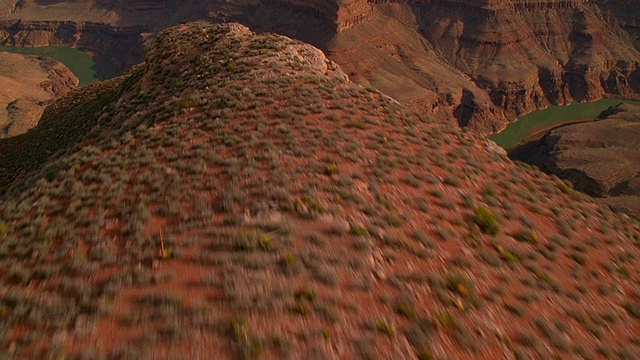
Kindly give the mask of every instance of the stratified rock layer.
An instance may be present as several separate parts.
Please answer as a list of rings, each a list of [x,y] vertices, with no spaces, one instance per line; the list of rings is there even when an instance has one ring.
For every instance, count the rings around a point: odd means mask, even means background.
[[[632,44],[631,37],[623,31],[616,17],[602,15],[607,5],[578,0],[574,1],[444,1],[437,5],[416,5],[422,33],[434,45],[440,57],[472,78],[476,84],[488,93],[493,103],[511,117],[526,113],[549,104],[564,104],[575,100],[584,101],[596,100],[606,95],[611,95],[636,98],[640,84],[637,80],[639,54]]]
[[[109,54],[123,69],[142,60],[143,33],[151,33],[181,21],[206,18],[214,22],[239,21],[257,31],[281,33],[313,44],[324,50],[361,84],[372,85],[418,110],[445,119],[455,119],[460,124],[486,134],[497,132],[516,117],[547,106],[610,97],[638,98],[640,90],[639,37],[640,6],[633,1],[615,0],[393,0],[226,0],[173,2],[152,0],[128,2],[58,2],[24,1],[18,6],[0,5],[0,12],[7,21],[0,24],[0,42],[28,45],[57,44],[88,47]]]

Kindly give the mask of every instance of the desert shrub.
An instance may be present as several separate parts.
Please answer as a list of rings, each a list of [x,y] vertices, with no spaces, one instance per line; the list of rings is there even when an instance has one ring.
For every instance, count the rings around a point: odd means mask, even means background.
[[[395,332],[393,326],[388,322],[383,319],[377,319],[374,324],[377,331],[390,337],[394,335]]]
[[[473,217],[473,220],[478,226],[482,232],[491,235],[497,235],[499,232],[499,225],[496,216],[491,211],[484,207],[477,208]]]
[[[531,244],[537,244],[539,240],[537,233],[531,230],[525,230],[518,232],[515,236],[515,237],[518,241],[525,242]]]

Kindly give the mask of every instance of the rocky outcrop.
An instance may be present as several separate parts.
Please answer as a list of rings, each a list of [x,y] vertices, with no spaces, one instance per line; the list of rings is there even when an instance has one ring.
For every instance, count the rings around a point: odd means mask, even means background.
[[[262,32],[267,31],[288,35],[309,42],[326,50],[327,45],[335,35],[365,21],[372,15],[373,5],[367,0],[266,0],[254,1],[249,0],[245,1],[234,1],[235,6],[232,11],[222,11],[216,9],[209,13],[214,15],[215,20],[226,21],[230,19],[248,24],[252,28]]]
[[[25,132],[36,125],[46,106],[56,98],[65,94],[73,88],[78,85],[78,79],[61,63],[53,59],[42,56],[29,56],[10,53],[0,52],[0,104],[0,138],[14,136]]]
[[[512,150],[512,157],[538,166],[545,170],[571,182],[575,188],[588,194],[597,197],[610,206],[624,210],[640,219],[640,107],[627,104],[621,104],[602,113],[596,121],[564,126],[548,131],[541,137],[525,143]]]

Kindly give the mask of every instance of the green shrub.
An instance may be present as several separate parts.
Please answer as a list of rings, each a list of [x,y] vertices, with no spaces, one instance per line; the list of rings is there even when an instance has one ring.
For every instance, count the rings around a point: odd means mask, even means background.
[[[420,360],[430,360],[434,359],[434,357],[430,349],[426,348],[424,348],[417,351],[417,358]]]
[[[363,227],[355,225],[356,226],[352,226],[350,230],[350,233],[356,236],[366,236],[367,234],[367,232]]]
[[[409,302],[404,301],[397,304],[396,311],[397,313],[411,320],[415,319],[417,317],[417,313],[415,308],[413,304]]]
[[[375,326],[376,330],[379,332],[391,337],[392,336],[393,336],[395,332],[392,325],[386,321],[381,319],[377,320],[376,319]]]
[[[478,226],[482,232],[491,235],[497,235],[499,232],[499,225],[496,216],[491,211],[484,207],[477,208],[473,217],[473,220]]]
[[[339,173],[339,170],[337,166],[333,165],[330,165],[325,168],[324,173],[327,175],[335,175]]]
[[[529,243],[534,245],[538,243],[539,239],[537,233],[532,230],[525,230],[516,234],[515,237],[518,241]]]

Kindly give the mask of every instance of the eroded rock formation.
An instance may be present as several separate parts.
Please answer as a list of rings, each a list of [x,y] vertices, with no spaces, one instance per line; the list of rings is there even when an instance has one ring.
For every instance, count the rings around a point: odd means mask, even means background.
[[[45,107],[58,97],[66,93],[79,84],[77,78],[62,63],[45,56],[24,55],[0,52],[0,104],[0,138],[17,135],[25,132],[36,125]]]
[[[639,84],[637,80],[639,53],[633,46],[631,36],[625,32],[612,12],[605,15],[606,5],[580,0],[565,1],[441,1],[436,4],[419,4],[415,6],[422,33],[434,47],[440,58],[470,76],[475,84],[486,91],[495,105],[511,118],[551,104],[562,104],[574,101],[592,101],[608,95],[636,98]]]
[[[358,82],[374,86],[416,109],[441,118],[454,119],[460,124],[486,134],[498,131],[518,116],[554,104],[594,100],[604,97],[638,98],[640,91],[640,25],[640,5],[630,0],[260,0],[125,1],[48,2],[25,0],[18,6],[1,5],[0,12],[9,22],[0,23],[0,41],[36,45],[53,43],[89,47],[112,55],[123,68],[141,60],[143,39],[138,34],[146,32],[152,33],[175,22],[206,18],[214,22],[240,21],[257,31],[276,32],[298,38],[322,48]],[[36,21],[49,20],[56,22],[41,23]]]

